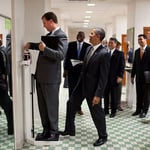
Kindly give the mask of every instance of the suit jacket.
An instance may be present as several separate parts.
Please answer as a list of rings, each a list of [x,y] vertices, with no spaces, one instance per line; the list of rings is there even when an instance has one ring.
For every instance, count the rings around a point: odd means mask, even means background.
[[[145,83],[144,71],[150,71],[150,48],[148,45],[145,49],[145,51],[143,55],[142,59],[140,59],[140,48],[138,48],[135,52],[133,64],[131,75],[131,77],[132,77],[134,78],[136,74],[136,82],[138,83],[140,81],[143,83]]]
[[[82,64],[79,64],[73,67],[71,63],[71,59],[74,59],[83,61],[84,59],[85,53],[86,55],[87,47],[88,47],[91,45],[85,42],[83,42],[82,48],[80,54],[79,58],[78,59],[77,48],[77,41],[72,41],[74,42],[70,42],[68,45],[68,48],[64,62],[64,70],[66,70],[73,73],[74,74],[78,73],[77,74],[81,72]]]
[[[80,78],[78,83],[82,82],[83,90],[83,92],[86,98],[89,99],[94,98],[92,97],[97,96],[101,98],[103,97],[105,87],[107,83],[108,76],[110,63],[110,58],[108,53],[106,49],[101,44],[96,50],[89,60],[88,63],[86,61],[87,57],[85,57],[85,62],[84,60],[83,68],[81,74],[81,78]],[[91,48],[90,46],[89,49]]]
[[[110,64],[110,68],[108,82],[109,85],[116,86],[118,85],[117,81],[117,77],[119,77],[123,78],[125,63],[124,56],[123,52],[116,49],[115,50],[112,55],[111,57]]]
[[[53,36],[57,36],[59,38],[58,43],[57,49],[52,49],[48,47],[45,48],[43,52],[40,51],[37,62],[36,71],[35,76],[37,81],[41,83],[49,83],[53,84],[60,83],[61,81],[61,60],[63,60],[65,53],[65,52],[67,49],[67,37],[65,33],[60,29],[59,29],[54,32]],[[39,43],[30,43],[30,48],[33,49],[37,50],[39,49],[38,47]],[[46,35],[49,36],[51,35]]]

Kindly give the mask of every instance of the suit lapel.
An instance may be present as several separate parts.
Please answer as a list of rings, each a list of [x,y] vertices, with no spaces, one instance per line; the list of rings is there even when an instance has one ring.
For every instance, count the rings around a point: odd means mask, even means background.
[[[103,48],[101,44],[95,51],[90,58],[88,64],[91,62],[92,62],[92,61],[100,50]]]

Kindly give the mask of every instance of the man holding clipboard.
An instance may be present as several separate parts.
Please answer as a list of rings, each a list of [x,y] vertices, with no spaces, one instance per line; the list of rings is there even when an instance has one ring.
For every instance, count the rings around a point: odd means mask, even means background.
[[[28,42],[25,46],[25,50],[31,49],[38,50],[40,51],[39,56],[37,61],[37,65],[35,74],[36,80],[36,85],[38,101],[39,110],[42,124],[43,128],[43,132],[42,133],[38,133],[35,140],[40,141],[59,141],[58,126],[59,94],[59,90],[61,79],[61,61],[64,59],[65,51],[67,48],[67,37],[66,35],[58,26],[57,16],[52,12],[46,12],[42,17],[43,26],[50,32],[45,36],[41,36],[41,40],[43,40],[39,43],[34,43]]]

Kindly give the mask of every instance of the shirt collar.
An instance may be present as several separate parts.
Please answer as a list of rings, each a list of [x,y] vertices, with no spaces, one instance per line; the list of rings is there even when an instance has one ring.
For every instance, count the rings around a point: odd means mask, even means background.
[[[93,46],[94,50],[94,51],[102,44],[100,43],[97,45]]]
[[[111,50],[110,49],[111,52],[111,56],[115,50],[115,48]]]
[[[141,50],[142,48],[145,52],[145,50],[147,46],[146,44],[144,47],[140,47]]]
[[[54,32],[58,30],[59,29],[61,28],[59,27],[55,28],[52,32],[51,35],[55,33]]]

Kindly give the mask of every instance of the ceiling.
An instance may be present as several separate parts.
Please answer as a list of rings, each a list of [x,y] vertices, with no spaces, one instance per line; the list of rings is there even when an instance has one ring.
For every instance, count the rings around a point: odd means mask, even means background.
[[[103,27],[108,23],[112,23],[113,20],[115,16],[119,15],[127,15],[127,6],[129,1],[132,1],[130,0],[51,0],[51,8],[58,9],[59,9],[60,13],[61,13],[61,17],[69,27],[70,28],[81,28],[84,26],[85,28],[96,27],[98,26]],[[89,14],[85,12],[88,11],[93,11],[93,13]],[[95,6],[89,6],[86,4],[95,4]],[[89,16],[92,18],[87,18],[84,16]]]

